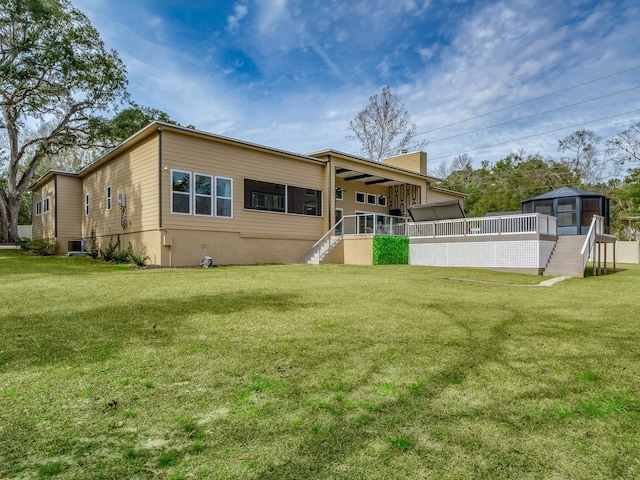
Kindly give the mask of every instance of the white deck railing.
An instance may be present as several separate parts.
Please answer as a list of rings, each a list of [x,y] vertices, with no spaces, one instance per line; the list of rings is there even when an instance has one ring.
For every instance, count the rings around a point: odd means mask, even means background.
[[[409,237],[429,237],[433,238],[440,237],[480,236],[493,235],[534,234],[557,235],[557,218],[552,216],[536,213],[491,217],[466,218],[447,220],[412,223],[407,223],[407,232]]]
[[[340,234],[354,234],[358,235],[363,234],[388,235],[397,236],[406,236],[406,231],[407,219],[403,217],[392,216],[383,214],[366,213],[366,214],[349,215],[342,218],[336,225]]]
[[[592,221],[590,228],[588,232],[587,237],[581,251],[583,258],[583,267],[586,267],[592,250],[596,240],[596,237],[603,235],[605,233],[604,224],[604,217],[596,215],[594,215]]]
[[[322,260],[342,238],[345,235],[360,235],[367,234],[401,236],[406,236],[407,228],[407,219],[404,217],[399,217],[381,214],[359,214],[345,216],[341,219],[315,243],[305,259],[316,258],[318,262]]]

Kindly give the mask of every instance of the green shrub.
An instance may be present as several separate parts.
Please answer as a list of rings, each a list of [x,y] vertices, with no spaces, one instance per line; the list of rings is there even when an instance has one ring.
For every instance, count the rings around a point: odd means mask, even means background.
[[[139,266],[144,266],[149,258],[145,253],[145,248],[143,245],[139,252],[134,252],[131,242],[129,242],[127,249],[123,250],[120,249],[120,238],[118,235],[115,242],[113,241],[113,237],[111,237],[109,243],[104,251],[101,251],[102,258],[107,262],[119,264],[135,264]]]
[[[146,254],[146,250],[143,244],[139,252],[134,252],[130,241],[127,249],[128,261],[127,263],[133,263],[139,266],[144,266],[149,258]]]
[[[27,237],[21,237],[16,243],[17,247],[18,246],[23,250],[28,250],[28,245],[31,241],[31,239]]]
[[[89,245],[89,250],[88,255],[92,258],[96,259],[99,257],[100,253],[99,248],[98,250],[97,239],[95,229],[93,226],[90,232]]]
[[[37,255],[46,256],[55,255],[58,248],[58,243],[55,239],[51,238],[39,238],[28,241],[25,246],[25,249]]]
[[[115,244],[112,236],[105,250],[101,250],[100,253],[105,262],[111,262],[115,261],[117,255],[120,249],[120,238],[118,234]]]
[[[386,236],[382,235],[377,235],[373,237],[373,265],[392,264],[408,264],[409,239],[406,237]]]

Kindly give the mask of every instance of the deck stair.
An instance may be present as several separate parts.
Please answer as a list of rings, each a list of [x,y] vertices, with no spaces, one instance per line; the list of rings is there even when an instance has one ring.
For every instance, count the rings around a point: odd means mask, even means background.
[[[544,275],[556,275],[563,276],[584,277],[584,268],[583,257],[581,250],[585,242],[587,236],[583,235],[567,235],[558,237],[555,247],[544,270]]]
[[[342,239],[342,236],[327,236],[319,243],[314,246],[311,250],[303,259],[300,263],[307,264],[320,264],[325,257],[339,244]]]

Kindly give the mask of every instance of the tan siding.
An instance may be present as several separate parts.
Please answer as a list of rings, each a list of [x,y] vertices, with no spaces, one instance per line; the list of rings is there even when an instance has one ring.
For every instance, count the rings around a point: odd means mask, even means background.
[[[429,189],[427,195],[427,199],[426,203],[430,203],[442,201],[454,200],[458,200],[461,206],[465,205],[464,204],[464,198],[459,195],[452,194],[442,191]]]
[[[178,229],[229,232],[237,232],[246,237],[279,238],[292,237],[318,239],[326,230],[327,222],[325,218],[327,205],[326,176],[324,164],[292,158],[274,153],[257,151],[253,149],[236,145],[230,145],[214,140],[203,139],[166,132],[163,136],[163,199],[163,227],[167,229]],[[228,178],[233,180],[233,218],[205,217],[201,216],[172,214],[170,210],[171,186],[171,170],[178,170]],[[319,190],[323,191],[323,217],[317,217],[271,212],[263,212],[244,209],[244,178]]]
[[[38,190],[33,192],[33,238],[54,238],[55,234],[55,190],[54,177],[50,181],[45,184]],[[50,207],[48,212],[41,215],[36,215],[36,202],[42,201],[47,197],[49,197]]]
[[[56,194],[57,207],[56,212],[58,220],[58,226],[57,233],[58,237],[77,238],[82,238],[82,227],[81,223],[83,206],[82,201],[82,181],[80,178],[58,175],[56,180],[57,184],[57,196]]]
[[[384,159],[384,164],[394,166],[423,174],[427,174],[427,153],[418,151],[402,155]]]
[[[158,136],[152,136],[114,158],[100,168],[88,174],[84,179],[80,205],[81,211],[83,237],[88,238],[92,227],[96,229],[96,236],[113,236],[158,229]],[[121,225],[121,211],[118,205],[118,196],[121,192],[126,195],[126,214],[127,226],[124,230]],[[90,197],[90,212],[88,216],[84,213],[84,203],[87,192]],[[111,209],[107,211],[107,186],[111,186],[112,200]]]

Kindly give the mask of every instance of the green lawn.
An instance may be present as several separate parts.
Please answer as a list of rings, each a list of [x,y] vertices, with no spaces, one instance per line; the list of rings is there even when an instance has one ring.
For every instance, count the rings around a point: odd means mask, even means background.
[[[616,274],[563,281],[551,287],[526,287],[542,278],[477,270],[395,266],[284,266],[135,270],[80,258],[41,258],[0,250],[0,478],[128,478],[353,479],[501,479],[640,479],[640,267],[627,265]]]

